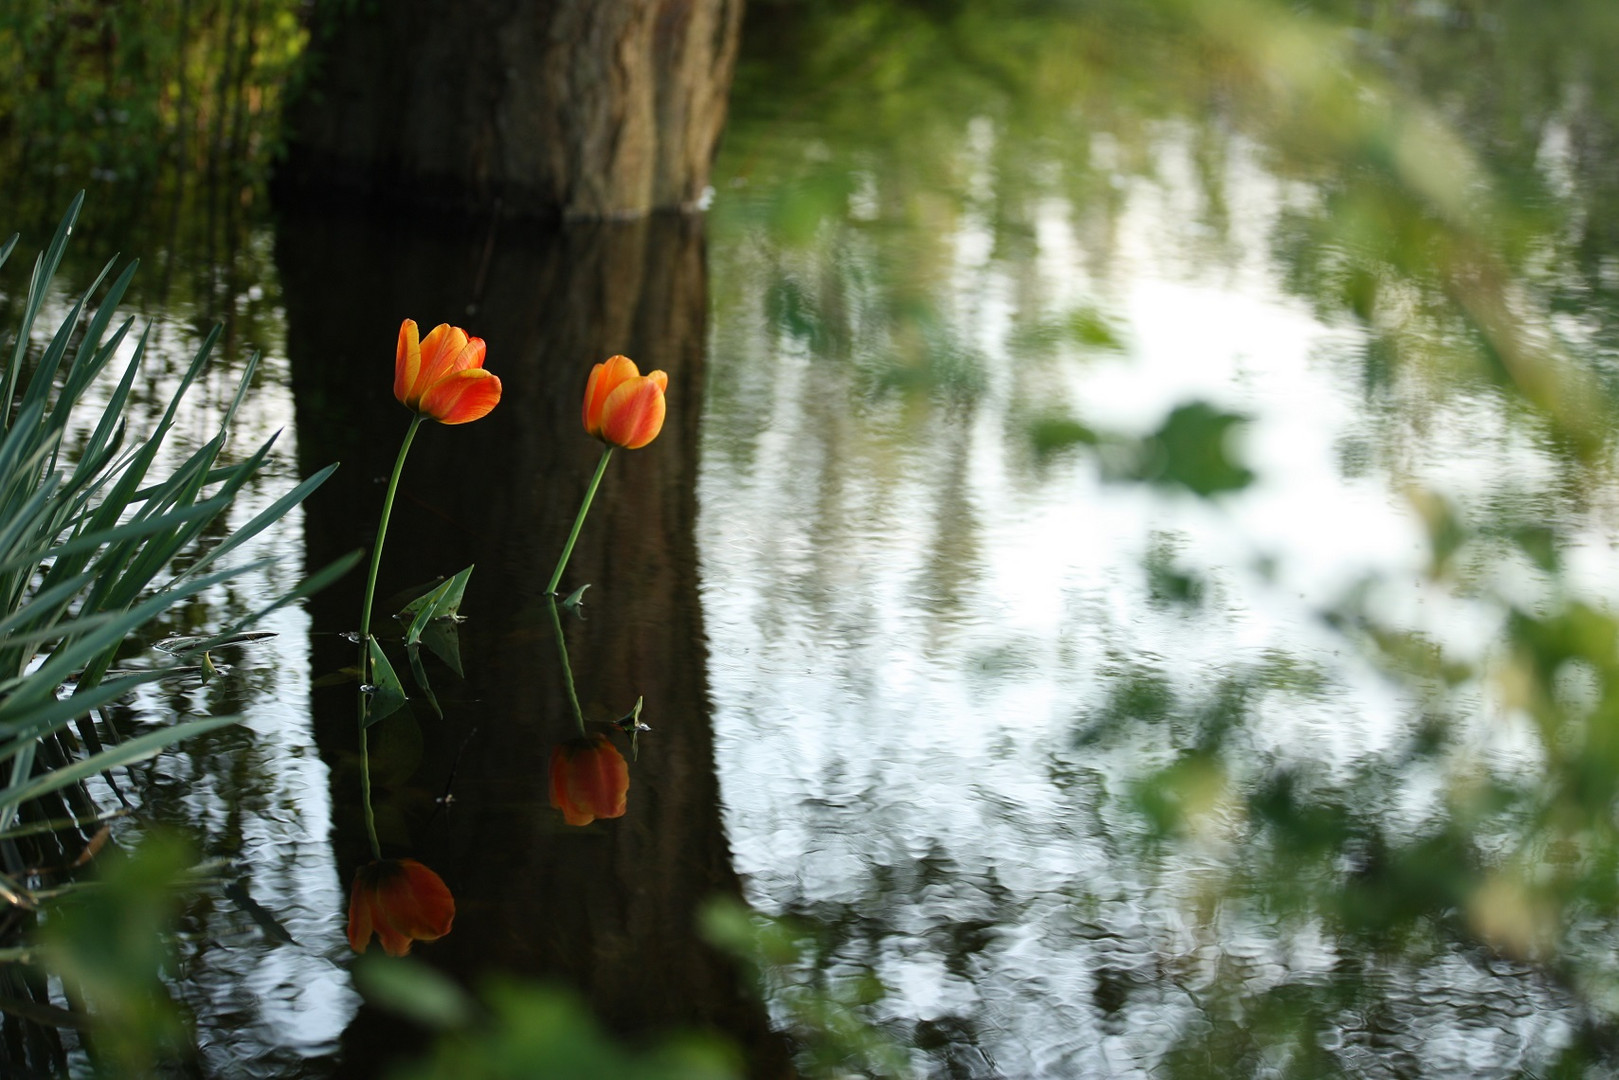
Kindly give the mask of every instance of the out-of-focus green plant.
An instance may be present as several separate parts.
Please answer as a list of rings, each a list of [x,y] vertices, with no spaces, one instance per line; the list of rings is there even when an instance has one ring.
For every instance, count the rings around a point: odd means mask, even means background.
[[[728,952],[751,973],[759,990],[782,1014],[775,1018],[784,1023],[798,1049],[798,1063],[805,1076],[905,1078],[916,1074],[906,1053],[875,1021],[872,1008],[881,1002],[885,989],[874,973],[867,972],[864,978],[825,983],[817,972],[818,945],[813,930],[787,919],[766,917],[731,898],[714,898],[701,913],[702,932],[712,943]]]
[[[99,1076],[138,1077],[153,1075],[160,1063],[185,1059],[187,1052],[183,1020],[159,978],[169,963],[169,946],[194,853],[179,838],[153,835],[130,856],[115,851],[103,860],[95,885],[77,889],[51,905],[41,921],[36,956],[40,965],[62,980],[69,1001],[83,1008],[84,1016],[74,1019],[89,1031]]]
[[[99,712],[146,682],[200,676],[209,650],[264,615],[315,590],[350,568],[359,555],[341,560],[237,623],[138,667],[113,668],[132,636],[169,610],[264,563],[228,564],[230,555],[293,508],[328,477],[335,465],[317,473],[235,528],[223,525],[234,500],[265,462],[274,438],[242,457],[229,449],[230,421],[250,386],[251,362],[216,434],[187,454],[168,446],[186,391],[208,362],[212,337],[202,345],[153,433],[129,432],[123,413],[144,359],[146,338],[133,339],[133,319],[116,320],[116,309],[135,268],[126,267],[96,304],[93,299],[114,268],[110,264],[53,329],[37,325],[83,198],[75,201],[35,266],[20,322],[0,371],[0,906],[0,933],[16,942],[39,912],[106,843],[104,819],[84,782],[155,754],[180,740],[236,721],[228,715],[173,724],[125,738]],[[0,999],[0,1011],[27,1017],[52,1006],[40,981],[6,975],[6,986],[27,1000]],[[113,987],[97,1010],[110,1020],[135,1003],[118,1001]],[[116,360],[122,369],[110,389],[101,377]],[[15,235],[0,247],[1,263],[17,244]]]
[[[0,10],[0,70],[9,74],[0,84],[0,145],[12,149],[3,159],[10,174],[50,171],[77,179],[147,180],[165,163],[201,170],[213,164],[237,171],[249,182],[261,179],[280,138],[278,115],[282,94],[308,35],[298,19],[304,5],[296,0],[162,0],[134,5],[84,0],[12,0]]]
[[[1030,266],[1038,228],[1061,220],[1084,264],[1106,283],[1127,191],[1157,183],[1165,146],[1190,170],[1186,264],[1232,262],[1232,165],[1249,161],[1279,186],[1267,244],[1285,287],[1344,337],[1332,359],[1358,375],[1375,456],[1427,527],[1429,551],[1420,589],[1464,603],[1487,648],[1401,623],[1380,602],[1412,585],[1374,578],[1320,614],[1342,636],[1341,656],[1368,657],[1409,713],[1378,746],[1331,762],[1308,759],[1314,740],[1265,750],[1264,718],[1337,692],[1326,674],[1280,655],[1185,686],[1173,664],[1119,664],[1106,708],[1088,714],[1076,741],[1083,754],[1146,742],[1167,752],[1128,787],[1140,834],[1108,839],[1184,906],[1197,950],[1166,944],[1141,986],[1173,982],[1200,1018],[1166,1037],[1164,1075],[1352,1075],[1354,1038],[1377,1039],[1415,1022],[1417,986],[1450,970],[1525,995],[1479,1023],[1553,1003],[1571,1027],[1540,1064],[1564,1076],[1612,1069],[1619,1052],[1619,622],[1611,598],[1581,586],[1567,565],[1574,532],[1611,533],[1616,416],[1619,100],[1619,8],[1593,0],[1558,5],[1240,0],[828,4],[758,1],[749,17],[783,32],[741,69],[734,130],[723,156],[715,226],[770,239],[717,247],[767,283],[761,311],[721,312],[720,334],[763,321],[780,348],[864,376],[865,390],[912,386],[972,401],[974,315],[955,315],[962,279],[993,281],[1010,312],[1008,381],[1034,451],[1091,453],[1104,477],[1223,496],[1267,470],[1226,443],[1237,417],[1200,404],[1179,408],[1146,437],[1107,433],[1106,401],[1052,419],[1041,371],[1128,348],[1128,327],[1057,314]],[[1474,501],[1422,489],[1410,463],[1447,409],[1483,401],[1548,478],[1523,498],[1500,483]],[[1159,548],[1149,564],[1153,598],[1189,604],[1204,590]],[[712,402],[754,427],[744,378],[713,378]],[[1397,1072],[1411,1065],[1387,1045],[1363,1049]],[[964,267],[958,242],[985,239],[982,261]],[[764,78],[786,92],[749,93]]]
[[[482,1004],[441,974],[415,961],[370,955],[357,964],[357,983],[368,999],[441,1033],[434,1047],[422,1060],[392,1070],[392,1080],[525,1080],[534,1076],[555,1080],[599,1080],[602,1076],[635,1080],[734,1080],[742,1074],[733,1050],[713,1038],[669,1036],[642,1052],[628,1050],[600,1030],[586,1008],[568,991],[531,982],[493,982],[485,989]]]

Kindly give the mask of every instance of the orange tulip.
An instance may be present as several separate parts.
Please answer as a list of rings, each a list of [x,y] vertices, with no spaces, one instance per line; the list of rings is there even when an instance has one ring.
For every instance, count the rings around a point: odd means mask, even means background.
[[[432,941],[450,932],[455,912],[454,898],[441,878],[432,870],[412,859],[391,859],[372,862],[357,871],[352,888],[348,927],[349,944],[357,952],[365,952],[374,932],[389,955],[402,956],[409,952],[414,940]]]
[[[445,424],[460,424],[479,419],[495,407],[501,397],[501,383],[498,377],[484,370],[485,344],[481,338],[470,338],[463,329],[440,323],[422,340],[418,340],[418,327],[414,320],[404,319],[400,329],[396,351],[395,398],[407,407]]]
[[[586,825],[598,818],[614,818],[622,816],[626,810],[629,779],[627,766],[621,754],[606,736],[597,735],[572,739],[553,747],[550,764],[550,800],[553,807],[561,810],[568,825]]]
[[[666,412],[665,397],[667,374],[660,370],[642,376],[633,360],[620,355],[594,366],[588,380],[583,407],[583,423],[588,434],[625,449],[637,449],[650,443],[661,431]]]

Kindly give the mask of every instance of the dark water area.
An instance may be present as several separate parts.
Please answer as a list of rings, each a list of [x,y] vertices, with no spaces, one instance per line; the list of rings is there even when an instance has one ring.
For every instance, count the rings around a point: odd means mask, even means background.
[[[382,853],[426,862],[456,895],[454,931],[411,955],[477,995],[510,976],[571,988],[608,1030],[638,1044],[675,1028],[720,1033],[758,1076],[1608,1076],[1619,1044],[1619,778],[1614,381],[1619,239],[1612,229],[1619,98],[1604,57],[1619,28],[1605,5],[1164,4],[754,4],[711,204],[703,215],[563,228],[280,203],[225,173],[134,188],[98,179],[51,308],[63,312],[115,250],[145,259],[127,306],[153,325],[154,374],[129,411],[146,424],[209,325],[224,322],[221,350],[182,432],[207,431],[251,351],[265,356],[237,424],[243,448],[281,431],[272,467],[242,513],[333,461],[340,470],[256,550],[281,561],[159,628],[206,633],[347,552],[368,547],[408,413],[391,399],[392,351],[402,317],[483,336],[505,398],[477,424],[422,428],[405,469],[379,585],[379,613],[472,563],[454,665],[422,651],[433,692],[371,729],[369,752]],[[345,930],[349,881],[367,859],[352,668],[359,574],[276,616],[210,686],[142,690],[119,720],[133,733],[165,719],[240,711],[246,722],[169,751],[121,780],[139,810],[114,836],[132,844],[159,823],[187,829],[291,934],[277,942],[242,907],[206,891],[187,907],[169,988],[193,1021],[204,1075],[375,1076],[421,1054],[432,1035],[359,992]],[[669,374],[668,421],[654,444],[614,456],[562,588],[588,583],[581,616],[559,618],[584,719],[600,731],[644,701],[624,817],[568,827],[548,799],[551,748],[577,733],[545,587],[599,454],[578,420],[588,366],[618,352]],[[763,986],[697,926],[716,897],[801,929],[790,951],[761,950]],[[12,178],[23,243],[0,279],[0,321],[69,181]]]
[[[703,223],[678,217],[552,232],[502,224],[494,236],[406,221],[288,215],[279,223],[277,260],[288,299],[288,342],[302,453],[308,461],[344,460],[344,475],[310,504],[305,533],[312,565],[370,541],[379,491],[405,423],[374,375],[376,344],[396,328],[355,318],[357,312],[415,311],[423,321],[475,319],[506,390],[498,411],[476,426],[428,429],[400,491],[400,529],[378,587],[384,597],[476,560],[460,633],[465,682],[441,666],[443,718],[413,716],[379,725],[371,754],[384,854],[411,853],[455,883],[458,927],[432,954],[434,964],[474,984],[496,972],[554,979],[577,988],[607,1025],[626,1034],[691,1027],[728,1032],[751,1048],[757,1075],[782,1075],[786,1044],[769,1033],[762,1007],[744,994],[734,966],[694,934],[699,906],[716,895],[739,893],[719,816],[694,541],[696,448],[705,360],[706,290]],[[613,720],[644,696],[654,728],[631,767],[629,810],[623,819],[584,829],[566,826],[549,804],[546,776],[552,747],[576,734],[544,589],[598,454],[576,431],[584,370],[579,359],[623,350],[668,373],[675,391],[656,455],[624,453],[590,517],[564,589],[589,582],[583,618],[566,618],[572,669],[587,716]],[[332,772],[340,863],[367,860],[360,813],[352,691],[340,685],[314,697],[316,733]],[[398,1022],[362,1009],[343,1038],[344,1074],[369,1074],[402,1048]],[[334,590],[310,603],[316,625],[347,626],[353,599]],[[317,671],[352,664],[352,644],[329,634],[315,651]],[[365,284],[361,289],[332,290],[333,279]],[[480,258],[490,285],[478,295]]]

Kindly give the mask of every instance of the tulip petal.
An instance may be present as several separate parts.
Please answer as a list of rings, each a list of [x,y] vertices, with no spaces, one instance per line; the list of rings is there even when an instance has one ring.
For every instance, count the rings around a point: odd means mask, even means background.
[[[374,901],[374,892],[363,884],[361,877],[357,876],[352,892],[347,931],[349,943],[355,952],[364,952],[373,934],[372,909]]]
[[[604,362],[594,365],[587,383],[582,413],[584,427],[588,435],[600,437],[602,428],[602,410],[605,402],[612,392],[626,380],[639,377],[639,370],[633,360],[621,355],[615,355]]]
[[[402,860],[402,867],[409,883],[407,903],[401,905],[401,922],[408,925],[413,937],[419,940],[434,940],[447,934],[452,927],[455,909],[453,896],[439,875],[415,860]]]
[[[661,431],[666,413],[664,389],[652,377],[636,377],[621,384],[609,395],[602,408],[601,437],[608,442],[626,449],[637,449],[650,443]]]
[[[471,368],[454,372],[434,383],[423,396],[418,409],[444,424],[451,425],[470,422],[481,418],[491,411],[500,400],[502,387],[498,377],[481,368]]]
[[[572,739],[553,748],[550,765],[550,800],[553,807],[562,811],[566,825],[586,826],[598,818],[615,818],[624,815],[627,806],[628,768],[621,754],[606,736]]]
[[[415,940],[432,941],[450,932],[455,912],[453,895],[435,872],[415,860],[379,860],[362,867],[356,874],[351,897],[348,932],[349,943],[356,952],[364,952],[374,933],[386,952],[397,957],[407,954]]]
[[[415,407],[410,399],[421,365],[418,327],[415,321],[407,318],[401,323],[396,350],[396,370],[393,395],[402,403]]]
[[[463,329],[440,323],[422,340],[422,366],[417,378],[417,396],[421,397],[431,386],[456,369],[453,363],[469,342],[469,337]]]
[[[449,370],[456,371],[478,368],[482,368],[485,359],[486,347],[484,340],[480,338],[469,338],[466,343],[453,357],[449,366]]]

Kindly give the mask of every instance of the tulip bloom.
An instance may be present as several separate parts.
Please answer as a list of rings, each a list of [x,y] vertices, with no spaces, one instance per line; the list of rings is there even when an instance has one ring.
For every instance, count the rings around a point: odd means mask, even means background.
[[[463,329],[441,323],[420,341],[416,321],[407,318],[401,324],[396,351],[395,396],[404,406],[445,424],[461,424],[482,418],[499,402],[502,387],[499,378],[484,370],[485,344],[481,338],[470,338]]]
[[[637,449],[650,443],[661,431],[666,412],[665,395],[667,376],[663,371],[654,371],[645,376],[640,375],[637,365],[629,358],[619,355],[595,365],[590,373],[583,404],[583,425],[588,434],[625,449]]]
[[[604,734],[569,739],[553,748],[550,764],[550,800],[553,807],[561,810],[568,825],[586,825],[598,818],[614,818],[622,816],[626,810],[629,779],[627,765],[619,751]]]
[[[450,932],[455,912],[454,898],[440,877],[432,870],[412,859],[376,860],[358,870],[352,888],[348,927],[349,944],[357,952],[365,952],[374,932],[389,955],[402,956],[409,952],[414,940],[432,941]]]

